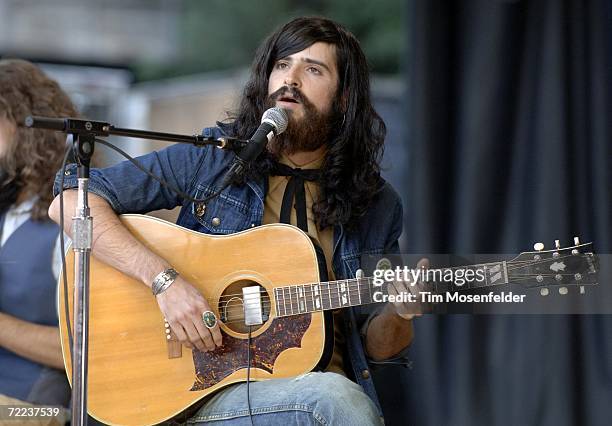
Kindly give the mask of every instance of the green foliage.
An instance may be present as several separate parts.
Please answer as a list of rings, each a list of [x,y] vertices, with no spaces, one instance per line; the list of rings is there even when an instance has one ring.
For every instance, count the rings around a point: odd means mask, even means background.
[[[250,66],[255,51],[267,35],[293,17],[308,15],[322,15],[338,21],[355,34],[360,41],[374,71],[381,73],[399,73],[400,60],[405,44],[405,2],[401,0],[338,0],[334,1],[312,0],[268,0],[264,1],[244,0],[185,0],[178,40],[178,60],[171,64],[141,64],[136,67],[138,81],[191,74],[201,72]]]

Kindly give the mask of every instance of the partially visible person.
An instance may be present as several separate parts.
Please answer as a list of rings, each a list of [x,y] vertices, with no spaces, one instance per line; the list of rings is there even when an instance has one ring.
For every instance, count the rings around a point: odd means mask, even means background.
[[[0,61],[0,405],[30,404],[67,406],[70,399],[70,391],[65,374],[60,342],[56,304],[56,287],[58,271],[58,237],[59,227],[48,218],[47,210],[52,200],[53,176],[61,164],[65,150],[65,135],[57,132],[26,128],[21,125],[28,115],[56,117],[77,115],[76,109],[65,92],[35,65],[23,60],[10,59]],[[56,417],[47,419],[43,424],[64,423]]]

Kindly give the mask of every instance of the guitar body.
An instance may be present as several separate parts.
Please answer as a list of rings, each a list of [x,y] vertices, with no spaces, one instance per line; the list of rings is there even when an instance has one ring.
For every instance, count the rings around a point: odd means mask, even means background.
[[[123,215],[120,219],[134,235],[151,250],[165,259],[205,296],[218,318],[222,318],[223,347],[210,354],[182,347],[172,334],[167,334],[165,322],[157,303],[149,288],[91,256],[90,302],[89,306],[88,411],[94,417],[108,424],[154,424],[172,418],[203,398],[230,384],[245,381],[247,376],[248,331],[243,322],[242,287],[260,285],[264,292],[264,324],[252,327],[250,380],[292,377],[313,370],[324,355],[326,339],[324,319],[321,312],[276,318],[274,288],[294,283],[311,283],[319,281],[319,272],[315,250],[308,236],[294,227],[282,224],[266,225],[228,236],[211,236],[191,231],[155,218],[137,215]],[[60,327],[63,353],[69,380],[71,376],[69,339],[66,330],[63,281],[60,276]],[[71,249],[67,255],[67,269],[70,317],[73,326],[74,255]]]

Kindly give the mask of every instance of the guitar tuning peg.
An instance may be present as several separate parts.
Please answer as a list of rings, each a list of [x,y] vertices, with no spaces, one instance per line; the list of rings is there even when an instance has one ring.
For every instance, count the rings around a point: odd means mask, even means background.
[[[568,292],[568,288],[566,287],[560,287],[558,290],[560,295],[566,295]]]
[[[575,236],[574,239],[574,245],[577,246],[580,244],[579,237]],[[579,253],[578,249],[574,248],[573,250],[572,248],[572,254],[575,255],[579,254]]]
[[[585,288],[584,286],[580,286],[579,288],[581,296],[582,295],[586,294],[585,293]]]
[[[541,296],[547,296],[549,293],[549,289],[545,287],[544,287],[540,289],[540,292]]]
[[[538,251],[542,251],[544,248],[544,244],[540,242],[536,243],[535,243],[533,247],[534,247],[534,250]]]
[[[555,247],[556,249],[560,249],[560,240],[555,240]]]

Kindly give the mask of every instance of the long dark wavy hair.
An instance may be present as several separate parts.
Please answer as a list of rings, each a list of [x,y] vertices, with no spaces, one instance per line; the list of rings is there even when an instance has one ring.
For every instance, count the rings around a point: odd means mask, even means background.
[[[55,173],[60,167],[65,149],[66,136],[62,133],[39,129],[31,129],[23,126],[26,116],[33,115],[53,117],[77,117],[77,111],[67,95],[56,82],[48,77],[35,65],[27,61],[15,59],[0,60],[0,117],[13,125],[16,129],[0,161],[0,212],[6,209],[16,201],[18,196],[37,197],[30,215],[35,220],[48,220],[47,211],[53,198],[52,187]]]
[[[317,42],[329,43],[335,46],[339,83],[337,97],[339,104],[338,108],[344,115],[342,122],[331,135],[327,144],[328,150],[319,183],[321,190],[321,199],[312,207],[318,226],[322,229],[328,226],[340,224],[352,229],[365,213],[381,186],[380,165],[387,127],[372,106],[370,94],[368,63],[358,41],[352,34],[339,24],[325,18],[315,17],[301,17],[291,21],[269,36],[258,50],[252,65],[251,76],[246,85],[237,112],[229,114],[231,131],[236,137],[248,139],[260,124],[261,117],[266,108],[269,77],[276,61],[305,49]],[[251,169],[249,177],[264,177],[269,171],[272,159],[270,153],[264,153]]]

